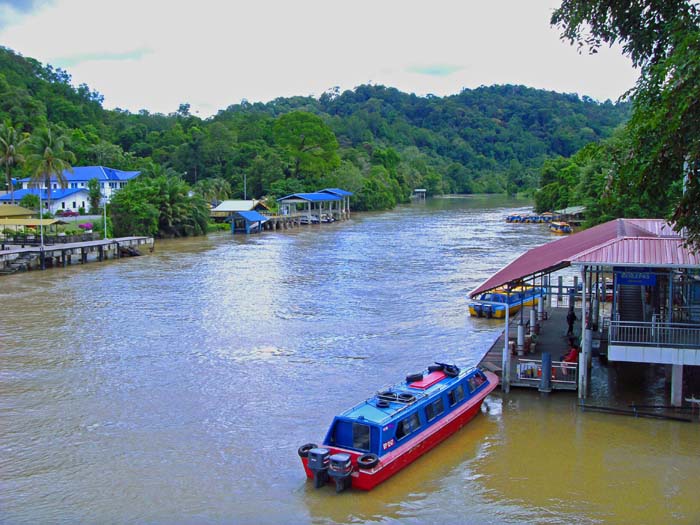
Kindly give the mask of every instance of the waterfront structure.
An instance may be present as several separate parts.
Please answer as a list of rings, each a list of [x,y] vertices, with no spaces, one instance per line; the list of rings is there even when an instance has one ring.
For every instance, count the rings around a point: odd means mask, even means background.
[[[684,240],[666,221],[651,219],[617,219],[530,250],[494,275],[469,294],[473,297],[499,287],[511,289],[525,280],[542,285],[551,274],[566,267],[577,268],[582,279],[580,319],[585,320],[578,370],[578,396],[585,399],[589,384],[589,372],[594,342],[604,347],[609,361],[670,365],[671,369],[671,405],[682,405],[682,386],[683,366],[700,366],[700,256],[687,247]],[[511,350],[506,339],[502,353],[503,386],[506,391],[510,388]],[[612,301],[609,316],[600,316],[601,295],[605,297],[606,278],[612,279]],[[530,318],[533,325],[542,313],[532,311]],[[519,329],[517,345],[521,345]]]
[[[211,209],[210,216],[215,220],[219,220],[219,221],[230,218],[232,214],[244,211],[256,211],[262,213],[269,213],[269,209],[262,200],[226,200],[217,205],[215,208]]]
[[[87,210],[89,203],[89,195],[88,190],[83,188],[77,189],[52,189],[50,192],[50,207],[49,204],[49,193],[46,189],[28,188],[15,191],[14,196],[15,201],[18,202],[26,195],[36,195],[39,199],[42,205],[44,213],[49,212],[54,214],[60,211],[68,210],[77,211],[80,209]],[[0,203],[5,203],[10,201],[10,195],[4,195],[0,197]]]
[[[62,174],[67,183],[66,189],[73,190],[83,189],[87,190],[89,181],[93,179],[97,179],[102,196],[109,201],[114,193],[126,186],[127,183],[139,175],[140,171],[124,171],[102,166],[86,166],[82,167],[73,167],[72,170],[64,170]],[[30,178],[24,178],[18,180],[24,190],[32,188],[38,188],[46,190],[47,186],[43,181],[39,183],[35,182]],[[56,177],[52,176],[48,185],[52,191],[59,190],[61,186]],[[17,192],[15,192],[15,200],[18,201]]]
[[[349,199],[352,193],[345,190],[331,188],[312,193],[296,193],[277,199],[280,215],[287,216],[301,215],[303,223],[309,224],[342,220],[350,217]]]

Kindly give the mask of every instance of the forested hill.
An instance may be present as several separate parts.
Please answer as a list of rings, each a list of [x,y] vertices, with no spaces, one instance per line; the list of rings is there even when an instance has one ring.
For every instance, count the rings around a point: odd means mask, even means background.
[[[71,87],[69,74],[0,47],[0,118],[31,134],[41,127],[56,126],[67,134],[79,165],[101,164],[123,169],[172,168],[192,184],[215,178],[231,183],[233,197],[243,194],[243,174],[247,175],[247,194],[258,197],[296,191],[311,191],[323,186],[343,186],[357,193],[355,207],[367,209],[389,207],[407,198],[412,188],[425,186],[432,193],[518,191],[537,188],[537,173],[546,158],[570,155],[588,143],[607,137],[627,118],[629,109],[626,104],[600,103],[587,98],[518,86],[482,87],[446,97],[421,97],[386,87],[366,85],[347,91],[330,90],[318,99],[310,97],[280,98],[265,104],[241,102],[205,120],[192,115],[186,102],[169,115],[102,109],[102,96],[87,86]]]

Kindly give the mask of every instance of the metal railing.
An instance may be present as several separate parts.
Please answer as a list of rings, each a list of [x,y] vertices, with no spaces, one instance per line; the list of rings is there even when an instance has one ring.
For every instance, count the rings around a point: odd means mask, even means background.
[[[609,331],[609,344],[613,345],[618,344],[629,346],[645,346],[700,349],[700,325],[696,324],[660,322],[654,319],[652,322],[626,321],[611,320]]]
[[[542,375],[542,361],[531,359],[517,359],[516,372],[516,380],[527,382],[539,383]],[[578,380],[578,364],[570,362],[552,361],[551,378],[553,383],[564,383],[577,384]]]

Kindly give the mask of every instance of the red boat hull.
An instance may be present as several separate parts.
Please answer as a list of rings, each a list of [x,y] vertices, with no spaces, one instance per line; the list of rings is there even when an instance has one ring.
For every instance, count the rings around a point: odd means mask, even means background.
[[[333,454],[340,452],[350,454],[353,467],[351,478],[353,487],[362,490],[370,490],[393,475],[466,425],[473,417],[479,413],[482,402],[498,385],[498,377],[490,372],[484,372],[489,380],[488,387],[462,406],[397,449],[381,457],[378,465],[372,469],[360,469],[357,465],[357,458],[363,454],[355,451],[322,445]],[[313,473],[307,466],[308,459],[303,456],[302,461],[306,473],[309,478],[313,478]]]

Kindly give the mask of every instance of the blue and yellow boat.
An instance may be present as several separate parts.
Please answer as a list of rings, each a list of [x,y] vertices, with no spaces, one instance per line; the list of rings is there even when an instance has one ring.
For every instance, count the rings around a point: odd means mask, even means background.
[[[549,228],[552,233],[559,234],[569,234],[573,231],[570,225],[566,222],[558,221],[549,223]]]
[[[507,306],[510,315],[517,313],[524,306],[534,306],[545,296],[543,288],[528,286],[519,286],[509,290],[502,288],[498,288],[480,295],[468,305],[470,315],[476,317],[499,318],[504,318]]]

